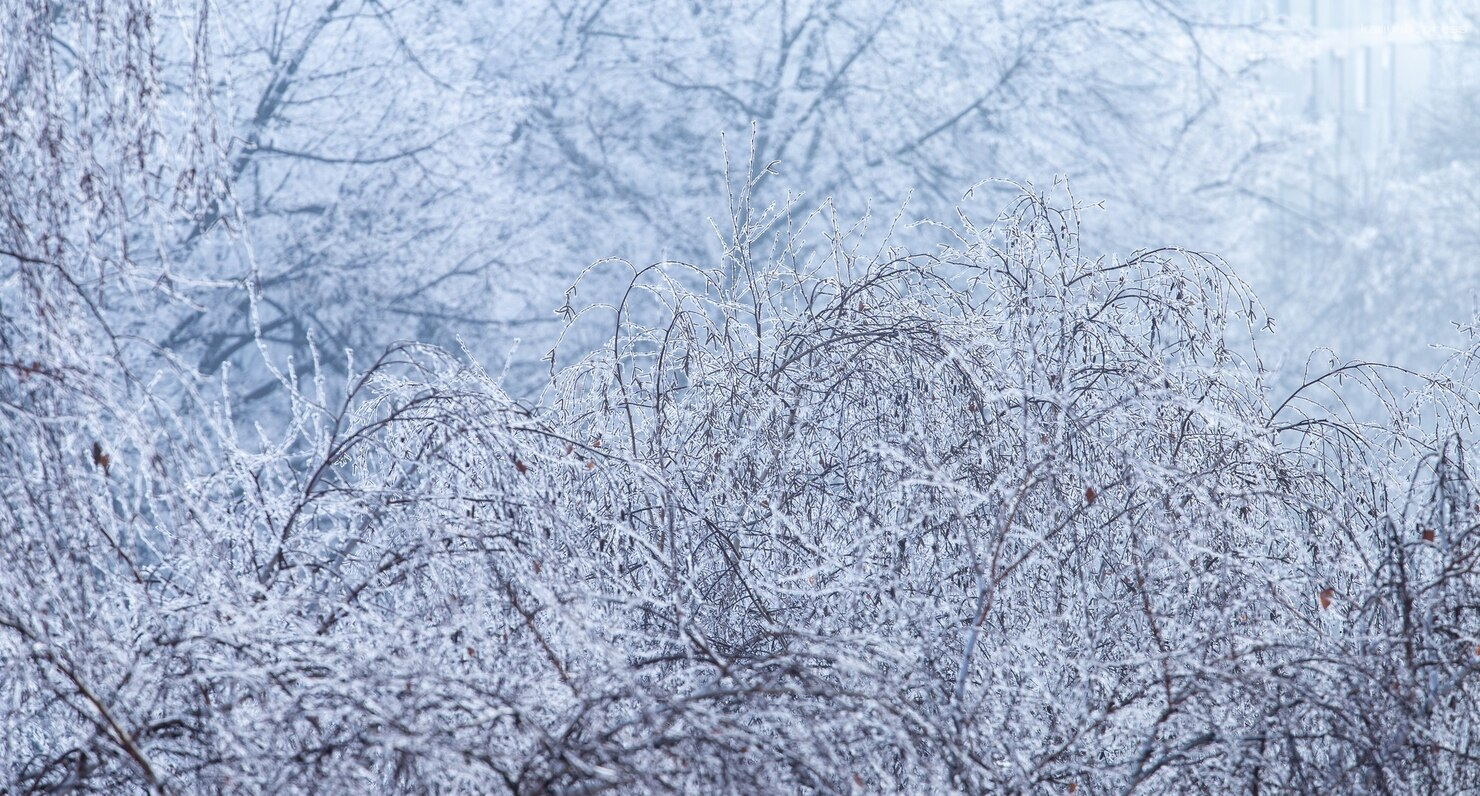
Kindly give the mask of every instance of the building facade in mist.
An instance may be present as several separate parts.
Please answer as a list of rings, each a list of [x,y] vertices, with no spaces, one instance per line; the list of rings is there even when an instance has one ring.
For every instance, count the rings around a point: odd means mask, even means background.
[[[1309,193],[1304,209],[1315,212],[1334,203],[1338,208],[1370,198],[1367,194],[1397,166],[1396,158],[1442,85],[1443,75],[1451,73],[1457,55],[1449,45],[1464,36],[1465,22],[1437,0],[1376,0],[1368,3],[1349,0],[1272,0],[1263,9],[1302,37],[1296,51],[1286,54],[1279,78],[1271,82],[1276,91],[1283,91],[1288,105],[1316,128],[1322,154],[1311,160],[1308,174],[1291,186],[1296,200],[1302,188]]]
[[[1267,85],[1289,118],[1298,119],[1310,154],[1299,166],[1275,178],[1274,211],[1268,231],[1270,251],[1286,271],[1291,290],[1312,281],[1328,286],[1367,279],[1362,253],[1381,229],[1386,195],[1422,156],[1420,138],[1460,66],[1461,50],[1455,43],[1474,33],[1456,5],[1440,0],[1253,0],[1244,7],[1249,21],[1273,22],[1294,35],[1288,48],[1278,53]]]

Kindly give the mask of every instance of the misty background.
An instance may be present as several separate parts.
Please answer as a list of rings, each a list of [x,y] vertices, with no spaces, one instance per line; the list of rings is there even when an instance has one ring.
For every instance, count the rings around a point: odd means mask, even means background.
[[[1440,0],[1271,0],[1267,2],[868,0],[453,2],[277,1],[161,7],[157,124],[170,141],[155,141],[149,219],[132,219],[118,240],[94,240],[99,282],[130,281],[137,335],[175,353],[186,367],[213,379],[228,365],[245,404],[272,395],[279,371],[310,372],[315,346],[324,366],[345,372],[344,349],[367,355],[400,338],[464,348],[524,395],[538,389],[565,319],[556,310],[615,301],[633,270],[658,261],[716,262],[745,182],[761,176],[750,201],[791,224],[818,213],[869,244],[931,247],[938,232],[918,219],[990,221],[1021,189],[1069,190],[1084,205],[1087,250],[1125,258],[1138,249],[1185,247],[1223,257],[1264,302],[1260,357],[1279,383],[1299,384],[1308,359],[1374,359],[1434,368],[1475,314],[1480,223],[1474,204],[1480,156],[1480,32],[1475,3]],[[52,62],[58,87],[84,100],[68,112],[87,130],[90,94],[111,91],[95,65],[70,45]],[[600,343],[612,330],[598,322],[567,332],[572,351]],[[56,190],[17,164],[16,197]],[[108,264],[152,252],[155,269],[109,271]],[[24,52],[14,47],[7,80],[25,86]],[[98,144],[97,162],[127,155]],[[11,126],[23,131],[25,113],[16,104]]]

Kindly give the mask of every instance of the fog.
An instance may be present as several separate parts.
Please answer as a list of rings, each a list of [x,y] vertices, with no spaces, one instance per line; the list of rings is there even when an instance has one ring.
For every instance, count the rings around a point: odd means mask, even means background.
[[[0,794],[1297,793],[1480,793],[1480,483],[1469,474],[1480,396],[1480,5],[1430,0],[0,0]]]

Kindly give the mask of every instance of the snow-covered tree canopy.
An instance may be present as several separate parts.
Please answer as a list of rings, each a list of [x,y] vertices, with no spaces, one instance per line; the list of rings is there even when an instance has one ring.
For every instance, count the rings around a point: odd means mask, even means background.
[[[53,2],[2,0],[0,63],[0,793],[1461,793],[1480,788],[1480,492],[1469,475],[1480,345],[1456,348],[1438,373],[1335,359],[1284,390],[1259,356],[1270,317],[1225,258],[1161,240],[1123,241],[1166,222],[1118,223],[1169,198],[1131,198],[1117,211],[1080,201],[1065,181],[968,184],[927,223],[852,221],[895,179],[942,195],[965,168],[933,147],[1020,135],[1075,96],[1111,118],[1127,98],[1100,85],[1116,56],[1074,48],[1099,32],[1132,43],[1168,26],[1196,64],[1160,89],[1214,80],[1208,23],[1155,3],[996,3],[991,46],[926,55],[1000,73],[950,126],[929,126],[947,99],[919,90],[899,125],[855,141],[836,129],[880,95],[901,96],[939,65],[899,43],[984,22],[962,5],[793,4],[471,8],[478,4]],[[484,343],[449,344],[445,322],[469,306],[515,325],[517,310],[469,287],[522,273],[500,260],[585,232],[566,252],[672,238],[672,257],[551,265],[566,281],[544,359],[524,351],[490,361]],[[707,97],[756,117],[755,134],[717,180],[685,155],[659,180],[644,183],[642,157],[713,130],[713,118],[665,107],[676,126],[592,99],[598,70],[633,101],[655,73],[677,98]],[[1090,114],[1044,132],[1103,154],[1100,129]],[[776,157],[837,200],[784,200]],[[673,175],[720,186],[705,226],[678,209],[702,202]],[[755,44],[728,19],[775,26],[776,51]],[[1021,75],[1066,94],[1030,100]],[[1102,189],[1120,166],[1088,169],[1085,182]],[[743,77],[704,83],[704,69]]]

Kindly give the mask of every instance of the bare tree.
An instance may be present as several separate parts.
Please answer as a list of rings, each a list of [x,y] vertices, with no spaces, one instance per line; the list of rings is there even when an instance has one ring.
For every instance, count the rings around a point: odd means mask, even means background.
[[[568,281],[598,257],[699,259],[713,254],[703,220],[724,201],[720,133],[738,153],[753,127],[756,163],[781,163],[771,202],[791,193],[833,198],[845,217],[862,216],[872,204],[894,208],[914,192],[909,218],[947,216],[961,193],[983,175],[1006,174],[1047,184],[1058,173],[1113,203],[1117,246],[1199,228],[1211,244],[1237,239],[1256,220],[1243,191],[1279,152],[1282,124],[1256,105],[1257,60],[1246,42],[1269,36],[1256,25],[1237,25],[1214,7],[1178,11],[1157,3],[1082,2],[1045,4],[913,3],[563,3],[518,7],[324,0],[314,3],[223,4],[209,14],[171,13],[159,53],[163,132],[174,136],[177,117],[197,125],[212,165],[200,183],[210,189],[133,249],[160,253],[170,284],[194,303],[165,302],[140,315],[138,330],[209,375],[230,361],[253,399],[273,395],[279,380],[260,362],[264,345],[277,370],[309,372],[309,337],[331,350],[376,350],[406,336],[452,346],[460,338],[484,357],[502,357],[518,337],[540,351],[560,332],[551,310]],[[510,375],[525,394],[539,388],[537,363],[521,356]],[[1014,194],[983,188],[991,208]],[[191,112],[174,98],[191,97],[207,114]],[[588,280],[588,294],[622,287]],[[175,26],[201,34],[175,38]]]

